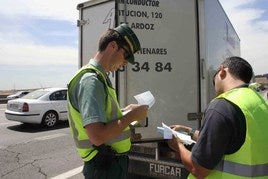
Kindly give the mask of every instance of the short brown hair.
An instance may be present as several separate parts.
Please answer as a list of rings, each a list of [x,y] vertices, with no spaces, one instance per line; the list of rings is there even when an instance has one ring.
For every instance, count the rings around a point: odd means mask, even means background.
[[[101,39],[100,37],[98,51],[104,51],[109,43],[113,41],[114,41],[121,46],[127,46],[127,44],[120,34],[114,30],[112,29],[108,29],[103,35],[102,33]]]

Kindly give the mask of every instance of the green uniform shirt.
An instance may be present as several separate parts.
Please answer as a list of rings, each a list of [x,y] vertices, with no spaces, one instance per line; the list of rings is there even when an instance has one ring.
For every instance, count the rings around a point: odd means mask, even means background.
[[[105,122],[107,121],[105,113],[105,109],[107,92],[105,91],[105,87],[102,81],[99,80],[96,73],[85,73],[81,78],[74,86],[72,93],[70,96],[72,103],[73,101],[73,106],[79,111],[82,116],[83,122],[83,126],[85,126],[92,123],[99,122]],[[103,68],[93,59],[91,59],[88,63],[94,66],[99,70],[103,72]]]

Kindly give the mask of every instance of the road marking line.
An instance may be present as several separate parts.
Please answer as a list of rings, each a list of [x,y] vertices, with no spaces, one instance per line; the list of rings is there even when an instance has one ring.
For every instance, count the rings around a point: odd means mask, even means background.
[[[66,179],[78,174],[79,173],[81,173],[83,168],[83,166],[81,166],[79,167],[74,169],[67,172],[61,174],[57,176],[50,178],[53,179]]]
[[[19,124],[19,122],[6,122],[4,123],[0,123],[0,125],[6,125],[15,124]]]
[[[65,136],[68,134],[61,133],[57,133],[55,134],[49,135],[35,138],[34,140],[46,140],[55,138]]]
[[[25,141],[17,143],[16,142],[16,146],[18,144],[25,144],[36,141],[40,141],[47,140],[59,137],[66,136],[69,134],[60,133],[56,133],[58,134],[49,135],[35,138]]]

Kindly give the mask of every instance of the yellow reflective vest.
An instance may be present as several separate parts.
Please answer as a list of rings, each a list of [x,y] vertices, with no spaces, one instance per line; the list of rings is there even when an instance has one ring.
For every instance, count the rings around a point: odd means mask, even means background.
[[[219,179],[229,179],[256,178],[261,179],[268,178],[268,141],[267,143],[268,135],[268,105],[266,101],[255,91],[249,88],[236,88],[220,95],[216,98],[223,98],[233,103],[239,107],[242,111],[245,117],[246,121],[246,135],[245,142],[237,152],[228,155],[224,155],[222,160],[210,173],[206,178]],[[188,178],[195,178],[191,173]]]
[[[86,130],[83,126],[82,118],[80,112],[76,109],[73,106],[69,96],[74,86],[81,78],[85,73],[92,72],[96,73],[101,80],[104,84],[107,93],[106,104],[106,117],[108,122],[112,120],[116,120],[117,118],[122,117],[122,112],[119,106],[115,90],[111,87],[108,84],[104,74],[92,65],[86,65],[80,69],[70,82],[68,86],[68,111],[69,109],[68,119],[72,136],[76,145],[77,150],[83,161],[88,161],[92,159],[96,155],[98,151],[93,148],[91,143],[86,132]],[[130,139],[130,129],[128,126],[118,137],[112,140],[107,142],[106,144],[111,146],[113,150],[120,154],[122,153],[129,152],[131,144]]]

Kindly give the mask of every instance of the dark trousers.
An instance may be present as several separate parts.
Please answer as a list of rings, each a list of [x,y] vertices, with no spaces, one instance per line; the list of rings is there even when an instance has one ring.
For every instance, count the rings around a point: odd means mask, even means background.
[[[98,169],[96,166],[96,162],[93,157],[93,159],[89,161],[84,163],[83,173],[85,177],[85,179],[125,179],[127,178],[128,168],[128,160],[129,160],[127,155],[123,155],[121,156],[116,156],[117,160],[114,162],[113,163],[109,169],[105,171],[106,170]]]

